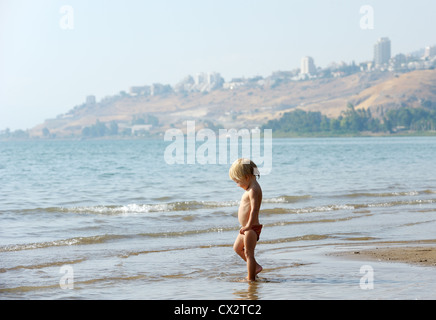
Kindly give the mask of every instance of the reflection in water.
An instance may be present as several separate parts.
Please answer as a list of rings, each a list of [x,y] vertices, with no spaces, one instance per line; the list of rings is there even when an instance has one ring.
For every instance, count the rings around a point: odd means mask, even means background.
[[[237,300],[258,300],[259,298],[258,293],[259,295],[259,291],[261,284],[259,281],[247,281],[247,286],[245,290],[237,290],[232,293],[235,295]]]

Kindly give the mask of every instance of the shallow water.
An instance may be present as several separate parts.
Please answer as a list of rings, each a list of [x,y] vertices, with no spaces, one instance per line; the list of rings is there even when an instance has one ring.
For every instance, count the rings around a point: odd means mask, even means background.
[[[334,252],[359,249],[383,241],[398,243],[410,241],[435,239],[436,217],[436,139],[431,137],[392,138],[273,139],[272,172],[260,178],[264,198],[259,219],[264,226],[256,251],[257,259],[264,269],[256,283],[242,282],[246,274],[246,265],[231,249],[239,229],[236,214],[242,191],[227,177],[230,163],[215,165],[188,164],[170,165],[164,161],[164,152],[168,142],[156,140],[0,142],[0,299],[398,299],[435,299],[435,269],[398,263],[353,260],[334,256]],[[374,289],[363,290],[360,284],[363,275],[359,270],[365,264],[373,268]]]

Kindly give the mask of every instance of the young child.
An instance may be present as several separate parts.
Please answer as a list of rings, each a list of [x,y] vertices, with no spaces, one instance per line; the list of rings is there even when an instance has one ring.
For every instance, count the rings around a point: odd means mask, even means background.
[[[237,159],[232,165],[229,171],[230,178],[236,182],[238,186],[242,188],[246,191],[242,196],[238,213],[238,218],[239,222],[242,226],[233,247],[235,252],[247,263],[247,267],[248,275],[247,280],[254,281],[257,274],[262,271],[262,267],[256,261],[254,255],[255,248],[261,232],[262,226],[259,222],[259,211],[262,199],[262,190],[255,177],[260,175],[258,169],[255,163],[248,159]]]

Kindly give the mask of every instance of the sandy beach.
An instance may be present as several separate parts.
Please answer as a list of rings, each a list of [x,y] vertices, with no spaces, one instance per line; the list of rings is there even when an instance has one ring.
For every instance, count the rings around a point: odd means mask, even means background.
[[[339,256],[347,257],[360,260],[365,260],[388,261],[413,264],[415,265],[432,266],[436,266],[436,246],[435,244],[436,240],[429,240],[427,241],[412,241],[394,245],[386,243],[382,243],[376,244],[374,248],[368,249],[358,250],[342,252],[337,254]]]

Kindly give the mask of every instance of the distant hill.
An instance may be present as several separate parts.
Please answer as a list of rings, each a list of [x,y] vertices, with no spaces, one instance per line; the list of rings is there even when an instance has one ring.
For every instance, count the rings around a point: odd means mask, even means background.
[[[84,128],[92,126],[97,123],[116,124],[118,131],[131,130],[133,125],[148,125],[147,129],[152,133],[162,132],[171,127],[183,128],[186,120],[195,120],[198,127],[207,126],[212,127],[221,126],[225,128],[253,128],[261,126],[270,120],[279,118],[286,112],[298,109],[309,111],[318,111],[329,117],[337,117],[346,109],[348,103],[352,103],[356,109],[370,109],[373,116],[380,117],[389,110],[404,107],[419,107],[427,102],[436,103],[436,70],[419,70],[401,74],[386,72],[360,72],[345,77],[317,79],[304,81],[287,81],[272,85],[245,85],[232,89],[220,89],[205,93],[198,92],[188,93],[171,93],[153,96],[134,96],[123,94],[107,98],[100,102],[84,104],[76,107],[54,119],[48,119],[43,123],[29,130],[30,136],[56,135],[56,137],[80,137],[83,133]]]

